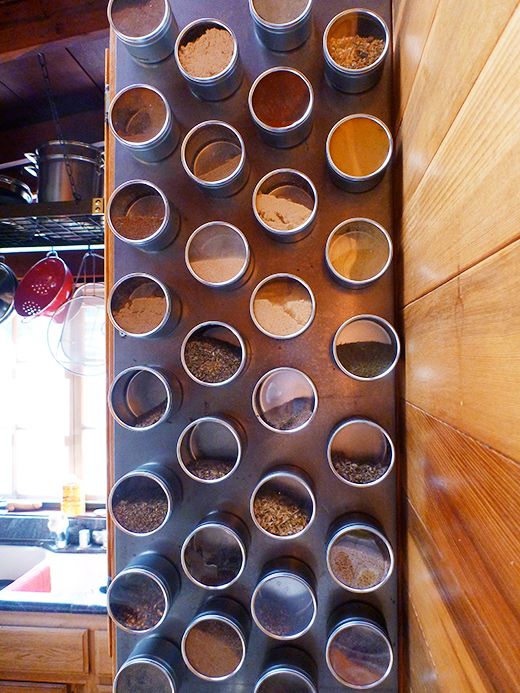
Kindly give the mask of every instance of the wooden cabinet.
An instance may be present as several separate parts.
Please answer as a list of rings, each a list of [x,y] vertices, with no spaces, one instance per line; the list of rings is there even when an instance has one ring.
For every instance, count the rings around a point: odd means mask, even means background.
[[[38,684],[25,682],[0,682],[0,693],[69,693],[70,689],[67,685],[39,683]]]
[[[109,693],[112,689],[112,661],[110,656],[106,617],[100,615],[7,612],[0,612],[0,693]]]

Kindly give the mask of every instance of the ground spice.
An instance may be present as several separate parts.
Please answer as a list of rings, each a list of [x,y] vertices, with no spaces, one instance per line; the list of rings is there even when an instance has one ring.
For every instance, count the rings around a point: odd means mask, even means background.
[[[293,72],[286,70],[277,70],[268,74],[260,80],[253,93],[252,100],[252,108],[257,118],[265,125],[272,128],[284,128],[292,125],[301,119],[305,114],[308,108],[310,100],[310,93],[307,85],[301,77]]]
[[[271,426],[279,430],[292,430],[306,423],[311,417],[313,413],[315,404],[314,398],[306,397],[297,397],[262,413],[262,418]]]
[[[167,398],[165,400],[152,409],[136,417],[135,421],[133,424],[133,428],[144,428],[152,425],[161,419],[165,412],[167,407]]]
[[[155,216],[151,217],[147,216],[119,216],[112,218],[112,222],[117,232],[122,236],[130,240],[143,240],[155,233],[162,223],[164,218],[163,216]]]
[[[163,594],[158,584],[151,579],[143,575],[134,574],[123,578],[112,594],[111,609],[116,621],[129,629],[136,631],[144,631],[153,627],[161,620],[166,608],[166,602]]]
[[[160,132],[166,121],[166,107],[161,97],[150,89],[136,87],[124,93],[116,103],[113,111],[112,120],[120,137],[129,142],[137,143],[149,141]]]
[[[310,0],[254,0],[254,7],[258,15],[267,22],[274,24],[283,24],[291,22],[300,16],[305,10]]]
[[[209,78],[219,74],[225,70],[231,62],[234,51],[234,40],[229,31],[213,27],[208,29],[198,38],[179,48],[179,60],[184,70],[191,76],[197,78]]]
[[[287,607],[283,605],[279,599],[270,604],[266,599],[258,600],[255,609],[255,613],[258,620],[266,631],[275,636],[282,637],[286,637],[292,635],[294,631],[292,620],[294,616]]]
[[[135,662],[124,668],[118,676],[115,693],[171,693],[172,690],[170,681],[167,675],[156,665],[145,662]]]
[[[199,531],[187,545],[184,555],[186,565],[191,576],[204,585],[211,587],[219,587],[229,584],[237,577],[242,567],[242,555],[238,543],[222,528],[206,528]]]
[[[227,141],[215,141],[205,146],[198,154],[193,164],[193,172],[195,176],[202,180],[210,182],[222,181],[232,175],[237,168],[240,162],[242,153],[240,148],[237,144]]]
[[[218,678],[232,674],[239,666],[243,656],[243,647],[241,639],[235,629],[226,623],[215,619],[210,619],[199,622],[191,628],[185,642],[186,656],[193,668],[203,675],[212,678]]]
[[[202,279],[207,282],[216,283],[229,281],[238,275],[244,266],[245,254],[235,256],[203,258],[193,260],[190,263],[195,273]]]
[[[114,24],[118,31],[126,36],[133,37],[140,37],[145,36],[151,33],[160,25],[165,13],[165,0],[119,0],[113,4],[111,13]]]
[[[332,58],[337,64],[348,69],[360,69],[368,66],[375,62],[383,52],[385,45],[384,39],[378,39],[372,36],[365,36],[355,35],[353,36],[334,37],[329,39],[328,46],[329,51]]]
[[[256,494],[253,506],[255,517],[260,526],[269,533],[278,536],[288,536],[296,534],[304,530],[310,519],[310,513],[304,508],[288,493],[266,489],[268,490],[261,490]]]
[[[307,325],[312,315],[312,302],[308,290],[299,282],[291,279],[279,278],[270,281],[263,285],[257,293],[253,305],[253,312],[256,319],[263,329],[276,336],[289,336],[298,332]]]
[[[353,483],[362,484],[370,483],[380,478],[388,470],[388,463],[368,458],[353,459],[342,452],[338,451],[334,451],[331,456],[333,467],[341,477]]]
[[[331,548],[329,560],[332,572],[343,584],[354,589],[370,589],[380,584],[388,573],[389,564],[381,541],[369,532],[358,530],[342,536]]]
[[[360,177],[370,175],[379,169],[386,159],[390,147],[388,135],[381,125],[369,118],[363,117],[356,117],[347,120],[337,127],[330,140],[329,150],[332,161],[338,169],[349,176]]]
[[[333,238],[329,250],[329,259],[334,269],[343,277],[356,281],[364,281],[377,275],[383,268],[387,262],[389,250],[388,245],[382,233],[378,231],[370,232],[363,223],[352,222],[344,232],[337,233]]]
[[[146,334],[160,325],[164,317],[167,304],[165,295],[160,286],[149,280],[144,281],[136,280],[134,289],[128,295],[127,288],[131,289],[130,282],[126,283],[120,287],[121,293],[114,296],[112,309],[116,323],[125,332],[132,334]],[[123,297],[126,292],[126,298]]]
[[[395,358],[395,349],[393,345],[382,342],[374,341],[369,341],[365,342],[349,342],[342,344],[338,344],[336,349],[338,358],[341,364],[351,373],[360,377],[369,378],[375,377],[385,372],[392,364]]]
[[[186,465],[189,472],[201,480],[210,481],[221,479],[231,472],[234,465],[234,463],[230,461],[199,459],[191,459]]]
[[[313,211],[304,205],[299,203],[272,193],[267,194],[259,193],[256,198],[256,208],[259,215],[264,222],[270,227],[277,230],[292,230],[299,227],[307,221]]]
[[[204,382],[211,383],[221,383],[232,377],[240,368],[242,357],[241,348],[226,341],[209,337],[195,336],[190,339],[186,345],[184,356],[187,368],[195,377]]]
[[[154,531],[161,526],[168,512],[168,501],[164,492],[158,483],[147,477],[138,476],[124,482],[119,488],[117,501],[113,504],[113,513],[116,520],[128,531],[140,534],[145,534]]]

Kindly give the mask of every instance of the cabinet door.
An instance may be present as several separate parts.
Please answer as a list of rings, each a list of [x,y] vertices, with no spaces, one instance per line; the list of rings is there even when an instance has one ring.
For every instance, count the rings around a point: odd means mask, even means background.
[[[0,693],[69,693],[69,687],[64,684],[51,684],[39,683],[17,682],[0,682]]]

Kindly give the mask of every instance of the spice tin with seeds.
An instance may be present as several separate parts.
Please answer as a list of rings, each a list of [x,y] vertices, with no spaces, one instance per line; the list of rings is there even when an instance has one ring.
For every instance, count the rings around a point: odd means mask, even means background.
[[[245,144],[238,130],[227,123],[216,121],[207,121],[198,124],[188,132],[182,143],[181,152],[181,159],[185,171],[192,180],[205,192],[214,197],[229,197],[238,193],[246,184],[249,174],[249,167],[246,156]]]
[[[400,341],[395,328],[386,320],[376,315],[359,315],[346,320],[338,329],[333,340],[333,353],[336,364],[345,374],[354,379],[361,381],[370,381],[377,380],[386,376],[394,370],[400,357]]]
[[[179,574],[173,564],[166,558],[152,551],[147,551],[138,555],[129,565],[116,575],[108,587],[107,596],[107,608],[109,616],[120,629],[127,632],[143,634],[153,631],[163,623],[180,588]]]
[[[276,433],[287,434],[297,433],[309,425],[314,417],[318,407],[318,395],[315,385],[306,374],[293,368],[285,367],[280,367],[269,372],[262,376],[254,388],[252,399],[253,410],[259,422],[266,428]]]
[[[267,174],[259,181],[253,193],[253,212],[260,225],[276,240],[283,242],[294,242],[305,238],[311,231],[316,221],[318,206],[318,195],[315,185],[306,175],[298,171],[290,169],[278,169]]]
[[[391,438],[385,429],[373,421],[361,418],[352,418],[337,425],[331,433],[327,448],[327,456],[330,468],[337,478],[346,484],[357,487],[368,487],[381,483],[391,473],[395,459],[395,447]]]
[[[204,18],[195,20],[183,29],[176,40],[175,49],[175,57],[179,71],[188,84],[194,95],[208,101],[218,101],[229,98],[239,88],[243,78],[243,72],[240,60],[238,43],[234,32],[224,23],[215,19],[208,19]]]
[[[269,50],[281,52],[291,51],[302,45],[309,37],[311,30],[311,15],[313,0],[302,0],[298,2],[286,3],[279,3],[277,8],[274,3],[263,0],[249,0],[249,6],[250,12],[258,38]]]
[[[107,204],[106,220],[110,229],[118,239],[132,247],[148,251],[157,251],[165,248],[172,243],[178,234],[180,223],[179,211],[172,205],[162,190],[152,182],[144,180],[131,180],[120,185],[113,192]]]
[[[110,0],[107,11],[109,23],[118,38],[132,56],[140,62],[151,64],[161,62],[173,53],[177,31],[175,20],[168,0],[143,0]]]
[[[186,335],[181,348],[181,361],[184,368],[189,377],[200,385],[211,387],[217,387],[229,384],[238,377],[245,367],[247,360],[247,350],[245,341],[236,329],[228,324],[217,321],[211,321],[196,326]]]
[[[212,484],[226,480],[237,468],[240,463],[245,445],[243,432],[237,424],[220,417],[213,416],[199,418],[189,424],[180,434],[177,443],[177,459],[183,471],[194,480],[203,483]]]
[[[127,87],[120,91],[114,98],[109,108],[108,115],[108,121],[114,137],[138,159],[144,162],[151,163],[160,161],[168,157],[175,149],[179,140],[179,129],[167,100],[160,91],[146,84],[135,84]]]
[[[302,143],[310,134],[312,127],[312,119],[314,104],[314,94],[312,85],[303,73],[293,68],[283,67],[273,67],[259,75],[251,87],[248,100],[250,114],[262,138],[268,145],[279,148],[292,148]]]
[[[147,463],[128,473],[119,479],[111,489],[108,499],[107,504],[111,517],[118,529],[130,535],[143,537],[148,536],[162,529],[168,521],[176,507],[180,504],[182,497],[181,485],[173,472],[169,467],[156,463]]]
[[[377,13],[367,9],[346,9],[331,20],[323,35],[323,51],[325,59],[325,73],[331,85],[340,91],[352,94],[363,92],[374,87],[381,78],[385,61],[390,45],[390,36],[387,24]],[[380,45],[374,51],[374,42]]]
[[[113,325],[121,334],[139,338],[157,336],[171,331],[178,323],[180,316],[180,302],[172,294],[165,284],[155,277],[142,273],[133,273],[123,277],[114,284],[109,295],[107,309],[108,315]]]
[[[161,189],[183,218],[177,239],[159,252],[144,252],[134,243],[113,242],[108,285],[128,274],[138,271],[159,278],[183,302],[180,323],[170,334],[153,339],[122,338],[115,329],[109,336],[114,367],[109,379],[132,366],[153,365],[182,386],[182,406],[162,423],[139,434],[116,423],[113,430],[115,479],[152,460],[172,468],[182,485],[183,499],[162,529],[147,537],[132,537],[116,529],[113,551],[116,571],[122,570],[140,552],[148,547],[167,557],[177,568],[183,587],[158,632],[179,647],[185,632],[210,594],[223,594],[248,608],[265,564],[288,555],[305,563],[317,578],[317,613],[311,629],[293,642],[296,649],[307,654],[317,666],[311,682],[320,693],[345,690],[330,671],[325,660],[329,617],[337,604],[359,598],[377,605],[383,616],[394,654],[398,653],[397,570],[372,594],[352,594],[335,582],[327,569],[327,544],[331,525],[347,511],[363,512],[376,519],[396,554],[399,549],[396,532],[396,477],[399,455],[384,480],[369,485],[347,484],[330,469],[327,455],[328,437],[339,423],[354,418],[376,421],[395,441],[395,370],[375,382],[350,379],[335,363],[331,342],[341,322],[355,315],[376,315],[394,325],[394,263],[375,281],[361,290],[352,290],[333,276],[324,259],[326,239],[341,221],[356,218],[374,219],[394,238],[392,219],[392,176],[385,174],[374,189],[354,195],[334,184],[327,169],[325,144],[332,127],[349,113],[365,113],[391,124],[391,72],[387,63],[378,86],[359,96],[344,97],[324,79],[323,34],[330,21],[343,10],[356,7],[356,0],[330,0],[313,3],[311,32],[307,41],[295,50],[276,55],[258,40],[247,2],[196,1],[171,3],[180,28],[202,17],[214,17],[231,28],[237,39],[245,77],[234,95],[217,103],[195,98],[172,58],[152,69],[134,61],[123,46],[115,46],[115,80],[111,80],[113,95],[130,84],[149,83],[165,95],[184,134],[208,120],[227,124],[239,132],[245,144],[250,176],[232,197],[215,197],[184,171],[180,147],[163,163],[148,165],[136,159],[115,140],[114,186],[133,180],[148,180]],[[249,90],[256,77],[276,65],[296,69],[307,77],[314,91],[313,125],[308,137],[295,147],[284,149],[265,144],[248,109]],[[180,548],[192,531],[212,512],[230,512],[246,524],[250,538],[245,567],[238,580],[221,592],[210,592],[189,580],[180,563]],[[282,243],[259,224],[252,206],[254,188],[265,175],[283,168],[303,173],[320,192],[313,230],[295,243]],[[286,464],[306,474],[315,500],[314,519],[307,530],[283,540],[259,530],[250,512],[251,498],[259,482],[271,472]],[[245,235],[251,255],[248,271],[225,292],[199,282],[187,269],[185,254],[186,243],[197,228],[216,220],[235,226]],[[317,309],[310,327],[293,339],[274,339],[257,328],[250,315],[250,299],[257,284],[274,274],[294,274],[312,289]],[[279,368],[290,368],[309,376],[318,393],[318,406],[311,421],[291,435],[282,435],[260,423],[252,403],[252,394],[261,376]],[[242,337],[247,349],[246,367],[223,387],[205,387],[188,375],[181,362],[182,344],[193,327],[214,321],[232,326]],[[204,681],[182,663],[177,669],[183,693],[201,693],[206,688],[217,693],[252,692],[270,665],[265,659],[282,644],[252,625],[243,664],[229,679]],[[192,423],[209,416],[229,421],[242,439],[241,460],[229,476],[237,452],[231,434],[223,465],[214,465],[210,444],[220,431],[204,426],[187,439],[183,454],[194,452],[203,464],[191,470],[222,479],[216,483],[188,475],[175,459],[179,436]],[[128,659],[139,637],[117,628],[115,653],[118,668]],[[286,692],[310,693],[299,677],[273,677],[256,693],[272,693],[272,687],[282,682]],[[391,24],[390,0],[370,0],[366,7]],[[398,693],[398,659],[380,688],[387,693]],[[297,517],[301,526],[312,514],[312,500]],[[268,493],[264,521],[272,519],[273,505]],[[278,417],[273,422],[290,427],[292,416]],[[278,511],[292,507],[291,500],[274,505]],[[280,666],[294,667],[288,657]]]
[[[180,384],[177,379],[171,376],[168,380],[164,374],[157,369],[146,366],[135,366],[124,370],[116,376],[110,387],[108,397],[108,405],[112,415],[119,425],[127,429],[135,431],[145,431],[153,428],[164,422],[171,414],[176,412],[182,403],[182,392]]]
[[[285,541],[298,538],[310,529],[316,516],[316,500],[310,478],[299,468],[286,465],[269,471],[259,482],[251,494],[250,503],[250,510],[253,521],[258,529],[267,536],[273,539]]]
[[[372,518],[365,515],[352,513],[337,520],[330,529],[327,547],[327,566],[332,579],[339,585],[350,592],[362,594],[374,591],[382,587],[392,574],[394,567],[394,555],[392,547],[376,521]]]

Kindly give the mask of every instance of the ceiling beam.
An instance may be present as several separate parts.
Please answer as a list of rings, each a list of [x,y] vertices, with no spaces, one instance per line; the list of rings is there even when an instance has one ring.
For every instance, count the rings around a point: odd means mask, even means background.
[[[5,62],[38,50],[48,44],[66,44],[79,37],[95,37],[108,33],[108,22],[106,12],[107,0],[0,0],[0,62]]]

